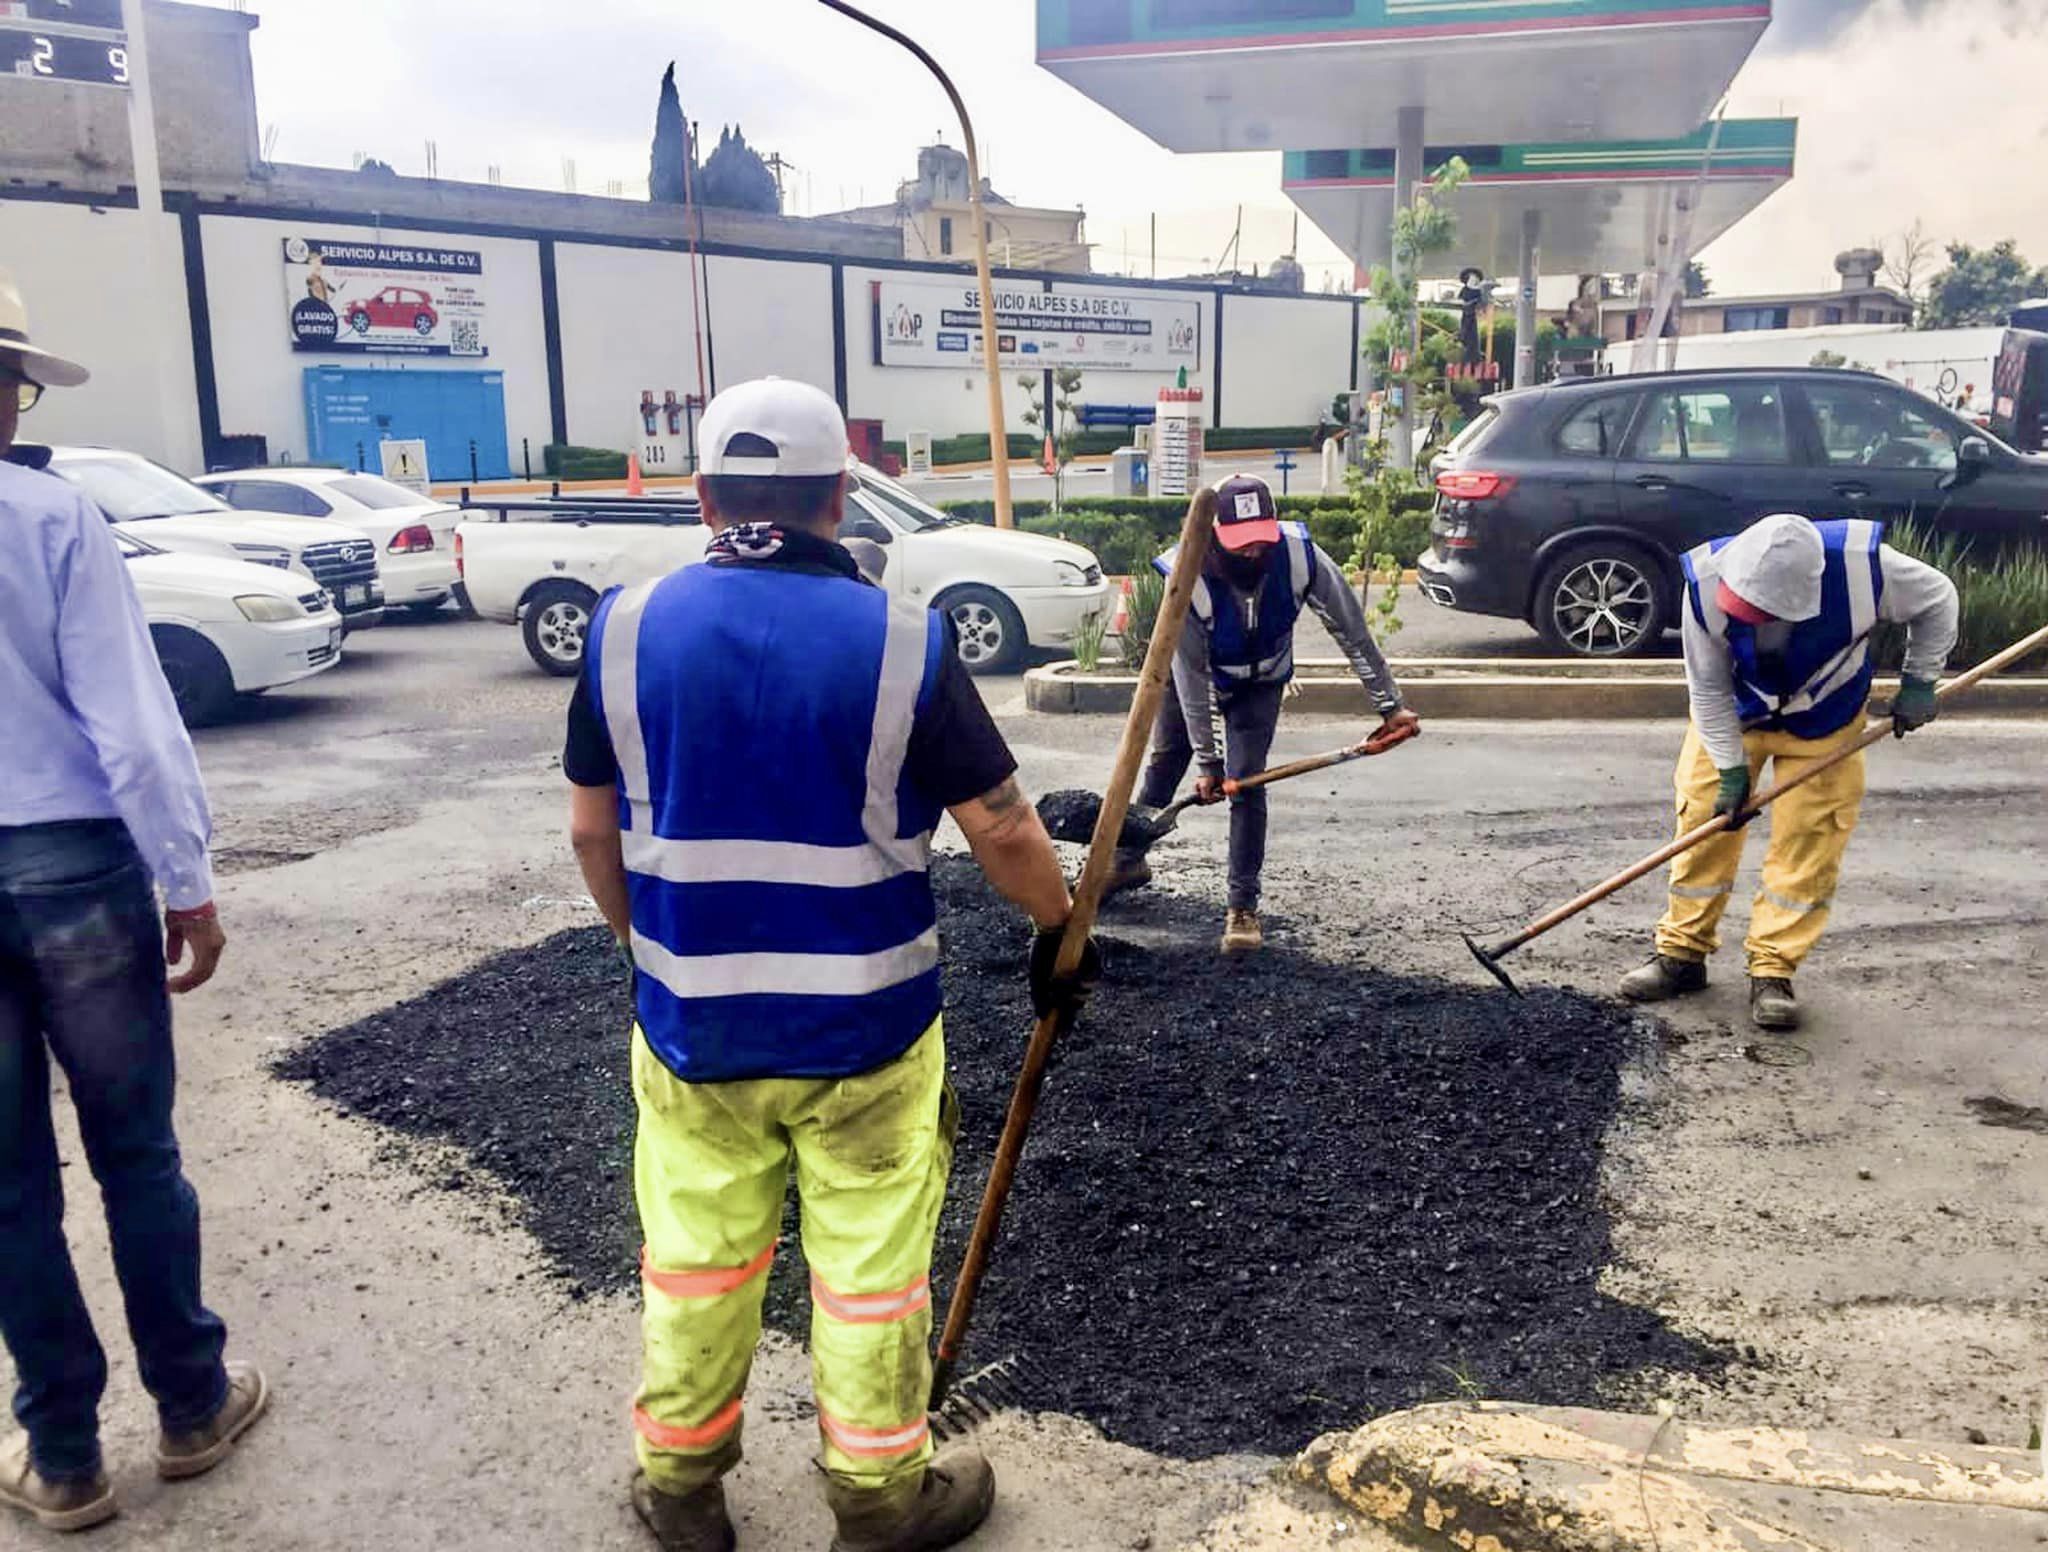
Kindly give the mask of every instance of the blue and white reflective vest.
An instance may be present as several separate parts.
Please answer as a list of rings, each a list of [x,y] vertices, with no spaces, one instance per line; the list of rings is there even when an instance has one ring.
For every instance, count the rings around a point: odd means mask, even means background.
[[[745,565],[697,565],[605,597],[592,620],[586,672],[618,764],[623,852],[629,879],[638,1022],[651,1049],[678,1077],[691,1082],[770,1077],[840,1077],[869,1071],[908,1050],[941,1012],[936,908],[928,877],[930,836],[941,814],[903,775],[914,716],[935,691],[946,645],[942,617],[851,579]]]
[[[1293,632],[1315,578],[1315,550],[1306,525],[1290,521],[1279,524],[1282,538],[1267,554],[1265,575],[1257,589],[1244,594],[1205,572],[1196,582],[1189,609],[1209,632],[1212,677],[1219,690],[1227,691],[1249,683],[1284,683],[1293,677]],[[1154,567],[1163,577],[1171,574],[1179,546],[1156,557]]]
[[[1792,625],[1782,652],[1766,656],[1759,653],[1755,627],[1729,617],[1716,602],[1721,572],[1719,553],[1731,540],[1723,537],[1689,551],[1683,558],[1690,607],[1698,623],[1729,647],[1738,712],[1746,728],[1766,724],[1805,739],[1826,738],[1859,718],[1870,695],[1874,671],[1869,652],[1869,636],[1877,624],[1884,585],[1881,558],[1884,526],[1866,519],[1816,522],[1825,550],[1821,610],[1815,618]]]

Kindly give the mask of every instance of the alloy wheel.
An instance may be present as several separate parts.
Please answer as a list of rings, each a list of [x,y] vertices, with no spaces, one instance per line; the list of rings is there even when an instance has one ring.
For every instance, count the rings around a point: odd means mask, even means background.
[[[1654,582],[1637,564],[1622,558],[1592,557],[1578,563],[1559,580],[1550,604],[1558,635],[1578,654],[1594,657],[1624,655],[1640,644],[1656,619],[1657,606]]]
[[[564,598],[548,603],[541,611],[535,629],[535,638],[549,656],[564,664],[580,662],[585,648],[585,634],[590,618],[588,610],[580,603]]]
[[[970,667],[978,667],[1000,660],[1005,650],[1004,621],[988,604],[977,601],[964,601],[953,606],[949,611],[957,632],[960,659]]]

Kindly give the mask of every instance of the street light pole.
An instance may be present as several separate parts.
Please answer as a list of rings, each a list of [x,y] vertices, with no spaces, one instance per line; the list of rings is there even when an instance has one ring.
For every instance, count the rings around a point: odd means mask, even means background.
[[[1006,419],[1004,408],[987,222],[982,199],[980,170],[976,138],[964,101],[949,77],[927,50],[906,34],[841,0],[821,0],[822,4],[893,40],[913,54],[936,78],[951,101],[960,121],[968,166],[970,203],[979,284],[983,351],[988,387],[991,453],[996,527],[1014,527],[1011,494]]]

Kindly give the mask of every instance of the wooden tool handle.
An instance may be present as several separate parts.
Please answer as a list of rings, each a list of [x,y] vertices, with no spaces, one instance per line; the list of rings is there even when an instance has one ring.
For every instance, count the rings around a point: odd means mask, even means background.
[[[1551,911],[1489,951],[1494,957],[1513,952],[1731,826],[1736,816],[1717,815],[1618,874]],[[1890,735],[1894,729],[1888,720],[1870,725],[1858,739],[1750,798],[1739,815],[1745,823],[1788,792],[1831,769]],[[1944,699],[1964,691],[2036,651],[2048,646],[2048,625],[1936,688],[1937,699]]]
[[[1153,725],[1164,696],[1192,594],[1205,562],[1214,519],[1215,493],[1205,487],[1190,500],[1174,565],[1154,624],[1151,639],[1056,962],[1056,974],[1070,975],[1079,968],[1096,918]],[[1071,1023],[1071,1016],[1056,1011],[1036,1021],[1013,1092],[1004,1127],[954,1290],[939,1344],[934,1380],[934,1404],[959,1355],[1037,1104],[1052,1048]]]
[[[1243,778],[1226,780],[1222,791],[1230,795],[1386,752],[1418,735],[1419,727],[1410,721],[1379,731],[1361,743],[1268,769]]]

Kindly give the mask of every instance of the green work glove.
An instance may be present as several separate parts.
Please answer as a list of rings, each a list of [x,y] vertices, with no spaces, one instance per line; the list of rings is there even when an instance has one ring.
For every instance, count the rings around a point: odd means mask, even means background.
[[[1720,769],[1714,812],[1716,816],[1726,815],[1737,816],[1731,828],[1738,829],[1747,824],[1754,815],[1742,815],[1741,811],[1748,800],[1752,788],[1749,769],[1745,766]]]
[[[1891,712],[1895,737],[1902,738],[1908,733],[1919,729],[1936,719],[1939,707],[1935,681],[1905,675],[1892,705]]]

